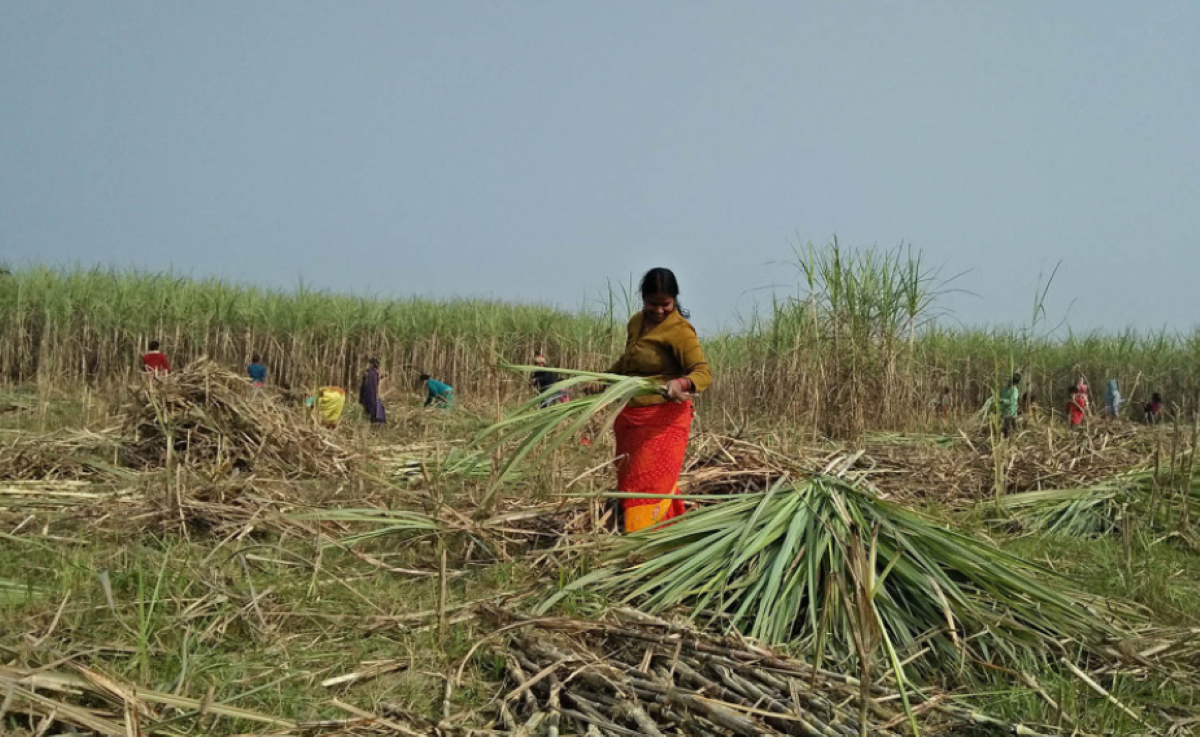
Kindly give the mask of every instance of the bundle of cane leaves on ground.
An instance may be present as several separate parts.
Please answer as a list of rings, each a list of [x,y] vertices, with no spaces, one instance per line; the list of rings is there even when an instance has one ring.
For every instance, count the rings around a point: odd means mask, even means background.
[[[1003,496],[998,503],[999,516],[989,521],[995,526],[1014,526],[1029,534],[1057,534],[1073,537],[1097,537],[1116,532],[1135,495],[1116,484],[1101,484],[1091,487],[1064,489],[1039,490]]]
[[[1162,481],[1151,469],[1143,469],[1115,476],[1090,486],[1071,488],[1030,491],[1001,497],[996,508],[997,515],[989,522],[999,526],[1012,526],[1031,534],[1047,533],[1075,537],[1097,537],[1117,532],[1133,510],[1137,511],[1148,524],[1162,530],[1171,529],[1177,520],[1177,504],[1200,504],[1200,479],[1186,474],[1164,474]]]
[[[451,448],[444,458],[430,458],[428,454],[407,454],[394,456],[387,459],[391,478],[407,483],[414,483],[433,478],[449,478],[453,477],[486,482],[490,479],[492,472],[492,463],[490,457],[478,450],[467,450],[460,448]],[[510,478],[518,474],[514,473],[509,474]]]
[[[470,447],[494,452],[511,443],[517,444],[496,472],[480,507],[486,509],[501,483],[509,479],[517,468],[539,445],[541,454],[549,453],[579,432],[592,421],[622,408],[631,400],[641,396],[663,393],[663,384],[650,378],[554,368],[556,373],[567,377],[519,407],[497,423],[483,430],[472,442]],[[583,396],[574,396],[574,391],[590,385],[604,386],[603,391]],[[546,401],[561,393],[572,395],[570,401],[544,405]],[[542,367],[504,365],[509,369],[528,372],[542,370]]]
[[[1043,659],[1060,649],[1065,640],[1094,644],[1117,633],[1100,600],[1072,592],[1065,581],[1052,572],[879,498],[868,486],[837,477],[818,475],[797,480],[783,479],[766,492],[749,494],[691,511],[675,522],[622,538],[601,566],[552,595],[540,607],[541,613],[572,592],[589,592],[657,614],[679,606],[707,625],[740,632],[769,643],[792,643],[818,658],[856,658],[855,634],[867,627],[878,633],[880,645],[894,666],[915,656],[919,669],[955,667],[975,661],[1003,663]]]

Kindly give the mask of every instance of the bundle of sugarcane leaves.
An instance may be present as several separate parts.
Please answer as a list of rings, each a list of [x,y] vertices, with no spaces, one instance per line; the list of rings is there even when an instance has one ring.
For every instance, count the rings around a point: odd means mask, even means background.
[[[491,475],[492,462],[489,456],[478,450],[471,451],[460,448],[451,448],[443,457],[432,460],[426,455],[416,453],[398,454],[385,459],[392,478],[407,483],[415,483],[431,477],[457,477],[487,481]]]
[[[607,413],[614,413],[636,397],[663,393],[663,384],[650,378],[554,368],[556,373],[567,377],[514,410],[499,422],[485,429],[474,438],[467,448],[485,448],[492,452],[511,442],[519,443],[495,475],[488,497],[494,492],[496,486],[510,477],[516,468],[542,443],[541,454],[549,453],[587,426],[589,422]],[[603,391],[578,397],[572,396],[571,401],[549,404],[544,403],[561,393],[574,394],[573,390],[589,385],[604,386]],[[534,371],[542,369],[536,366],[516,366],[504,364],[504,368],[519,371]],[[561,432],[550,436],[561,427]]]
[[[1118,635],[1120,617],[1136,618],[1133,607],[1077,593],[1057,574],[883,499],[864,483],[825,474],[796,479],[783,478],[765,492],[748,494],[696,509],[668,524],[619,539],[599,567],[551,595],[538,607],[541,613],[572,593],[588,592],[653,613],[683,606],[694,620],[771,643],[791,643],[821,662],[825,658],[861,662],[878,652],[900,676],[901,663],[911,662],[918,671],[951,670],[965,666],[1047,660],[1076,644],[1098,646]]]
[[[1145,523],[1162,530],[1170,529],[1177,518],[1175,504],[1200,504],[1200,477],[1193,478],[1188,473],[1164,474],[1162,480],[1152,469],[1142,469],[1118,475],[1089,486],[1072,488],[1039,490],[1007,495],[1000,498],[995,508],[996,514],[989,522],[994,525],[1012,526],[1031,534],[1048,533],[1074,537],[1098,537],[1118,531],[1132,511]]]

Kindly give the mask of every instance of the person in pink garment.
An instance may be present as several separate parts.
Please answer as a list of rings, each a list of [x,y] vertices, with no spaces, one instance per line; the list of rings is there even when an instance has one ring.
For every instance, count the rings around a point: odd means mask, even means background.
[[[1074,431],[1081,429],[1086,410],[1086,394],[1080,394],[1078,387],[1070,387],[1068,393],[1069,398],[1065,409],[1069,428]]]

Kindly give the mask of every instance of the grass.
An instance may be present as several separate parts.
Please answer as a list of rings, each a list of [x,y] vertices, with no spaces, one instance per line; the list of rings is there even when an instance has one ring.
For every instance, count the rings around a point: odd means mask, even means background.
[[[317,558],[304,544],[284,544],[294,556],[261,550],[250,554],[247,570],[232,555],[213,560],[212,542],[102,540],[66,551],[0,552],[0,576],[22,574],[46,582],[38,601],[0,603],[6,626],[0,650],[20,649],[18,633],[27,630],[58,644],[77,662],[152,688],[200,698],[210,691],[215,702],[298,719],[343,718],[330,702],[345,692],[320,686],[324,679],[362,669],[362,663],[403,659],[407,666],[353,691],[352,700],[369,708],[386,699],[422,713],[439,713],[440,682],[426,673],[448,672],[475,641],[473,624],[453,624],[441,635],[423,618],[405,620],[412,613],[437,609],[437,582],[394,575],[364,575],[360,560],[333,550],[325,551],[317,573],[290,565],[298,558]],[[485,570],[449,582],[453,602],[471,601],[527,584],[524,572],[510,568],[504,572]],[[256,726],[223,720],[210,725],[206,734],[253,732]],[[477,705],[471,689],[458,691],[455,705]],[[98,571],[107,570],[114,606],[110,607]],[[47,627],[60,602],[65,605],[53,631]],[[263,595],[256,608],[250,604],[251,590]],[[103,646],[102,652],[86,652],[92,646]]]
[[[1187,545],[1143,530],[1127,541],[1119,537],[1076,538],[1050,533],[1004,539],[1006,549],[1070,577],[1087,590],[1102,596],[1117,597],[1135,602],[1149,609],[1155,622],[1182,627],[1200,627],[1200,589],[1194,583],[1200,579],[1200,554]]]

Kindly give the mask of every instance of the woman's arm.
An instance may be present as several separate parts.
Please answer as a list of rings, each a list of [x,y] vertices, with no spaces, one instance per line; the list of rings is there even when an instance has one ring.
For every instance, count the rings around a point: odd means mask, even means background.
[[[712,375],[695,331],[691,326],[687,325],[672,339],[672,347],[677,361],[682,368],[683,377],[691,384],[691,392],[703,392],[711,385]]]

